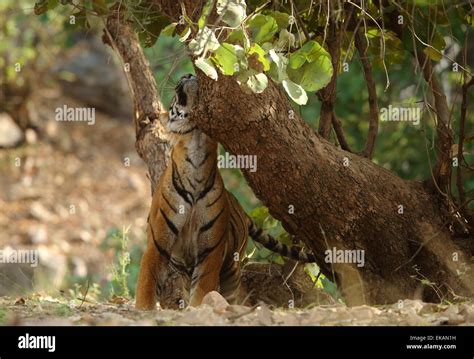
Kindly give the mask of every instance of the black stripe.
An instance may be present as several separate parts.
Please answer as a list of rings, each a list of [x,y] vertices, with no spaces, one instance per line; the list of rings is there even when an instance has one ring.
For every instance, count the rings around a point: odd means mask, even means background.
[[[231,267],[230,270],[226,271],[223,276],[222,275],[220,279],[223,283],[224,282],[233,276],[238,272],[239,268],[239,266],[235,265]]]
[[[193,168],[197,169],[195,168],[197,168],[196,166],[188,156],[186,155],[185,161],[191,164]]]
[[[176,213],[177,213],[177,209],[173,206],[165,196],[163,192],[161,192],[162,196],[162,197],[171,209]]]
[[[152,235],[152,239],[155,246],[157,250],[160,254],[161,255],[165,257],[165,259],[169,261],[170,259],[170,255],[165,249],[161,248],[155,239],[155,237],[153,229],[151,225],[150,226],[150,227]]]
[[[222,207],[219,213],[211,220],[206,224],[200,228],[199,232],[200,234],[210,229],[221,215],[223,212],[225,208],[226,207]]]
[[[278,244],[278,242],[271,237],[269,235],[267,239],[268,241],[265,246],[266,248],[271,250],[277,246]]]
[[[188,276],[190,276],[193,274],[194,268],[190,267],[187,267],[186,265],[176,261],[175,259],[171,257],[170,260],[170,264],[174,269],[180,273],[185,274]]]
[[[197,199],[198,200],[199,200],[205,197],[210,190],[214,187],[216,175],[216,167],[213,167],[212,171],[210,175],[206,181],[206,185],[202,192],[199,195]]]
[[[230,224],[231,228],[231,232],[233,239],[233,246],[236,251],[238,248],[237,242],[237,238],[235,226],[233,217],[231,214],[231,219]]]
[[[288,246],[282,244],[281,247],[281,252],[278,254],[281,254],[283,256],[288,257]]]
[[[300,248],[296,247],[291,247],[291,256],[295,259],[299,259],[300,255]]]
[[[191,186],[194,191],[196,189],[196,185],[194,185],[191,181],[190,177],[187,177],[187,180],[188,182]]]
[[[160,208],[160,212],[164,218],[168,226],[175,235],[177,236],[179,231],[178,230],[175,225],[166,215],[164,211]]]
[[[178,171],[176,163],[172,159],[172,180],[173,186],[176,191],[180,196],[182,198],[188,203],[191,205],[194,200],[192,194],[185,190],[181,180],[181,178]],[[190,196],[191,200],[187,197]]]
[[[212,201],[212,202],[205,206],[208,208],[214,205],[222,196],[224,192],[224,186],[222,186],[220,194],[216,197],[216,199]]]
[[[207,152],[204,157],[202,161],[198,164],[198,167],[201,167],[206,161],[209,157],[210,156],[210,152]]]
[[[221,237],[217,243],[214,246],[207,248],[199,254],[194,265],[197,266],[215,249],[220,245],[225,238],[227,231],[224,231],[223,235]]]

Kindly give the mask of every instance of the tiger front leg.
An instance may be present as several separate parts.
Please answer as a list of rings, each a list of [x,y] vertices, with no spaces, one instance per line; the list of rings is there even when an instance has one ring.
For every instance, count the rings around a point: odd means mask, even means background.
[[[223,264],[223,253],[224,247],[222,243],[210,253],[207,256],[198,267],[196,267],[193,273],[191,282],[190,301],[190,305],[195,307],[200,305],[205,295],[211,291],[215,291],[219,289],[220,271]]]
[[[163,271],[165,268],[166,264],[164,263],[165,259],[159,251],[157,245],[158,245],[157,238],[155,238],[153,229],[149,223],[147,231],[147,247],[144,253],[141,261],[136,291],[136,308],[142,310],[152,310],[156,308],[156,304],[158,299],[157,294],[157,289],[160,282],[160,278],[163,277]]]

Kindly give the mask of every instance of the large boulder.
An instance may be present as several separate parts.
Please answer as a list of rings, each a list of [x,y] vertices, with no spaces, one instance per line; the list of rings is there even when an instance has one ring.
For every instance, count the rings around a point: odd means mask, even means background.
[[[133,105],[128,85],[125,74],[114,53],[106,46],[102,42],[98,36],[87,36],[78,41],[74,46],[67,50],[52,68],[53,72],[61,84],[65,94],[82,102],[89,106],[105,112],[113,116],[124,118],[130,118],[133,113]]]

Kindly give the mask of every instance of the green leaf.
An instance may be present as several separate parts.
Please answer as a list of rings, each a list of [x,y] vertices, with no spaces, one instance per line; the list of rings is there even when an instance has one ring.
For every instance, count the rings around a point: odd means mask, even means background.
[[[240,25],[246,16],[246,4],[244,0],[217,0],[217,13],[222,16],[222,20],[227,24],[232,27],[236,27]]]
[[[232,31],[227,38],[226,41],[232,43],[243,43],[245,39],[245,36],[242,28],[237,28]]]
[[[203,27],[205,28],[199,30],[197,34],[195,39],[191,40],[188,46],[191,52],[195,55],[200,55],[208,51],[212,52],[217,49],[220,45],[213,31],[207,27]]]
[[[284,80],[288,78],[287,69],[288,59],[284,56],[276,52],[273,49],[269,51],[269,55],[272,62],[271,61],[270,69],[268,73],[269,75],[275,82],[280,83]]]
[[[262,63],[263,67],[263,71],[268,71],[270,68],[270,61],[266,58],[266,54],[264,50],[257,44],[255,44],[249,49],[248,53],[249,55],[256,54],[259,62]]]
[[[195,65],[200,69],[209,77],[214,80],[218,80],[218,74],[212,63],[209,59],[199,58],[195,60]]]
[[[305,105],[307,102],[308,98],[306,93],[304,89],[299,85],[295,83],[288,79],[282,81],[283,86],[285,90],[292,100],[296,103],[300,105]]]
[[[301,85],[306,91],[312,92],[317,91],[327,85],[331,79],[333,72],[333,70],[330,56],[325,49],[320,46],[316,41],[309,41],[300,49],[291,55],[289,61],[289,65],[287,72],[290,79],[294,82]]]
[[[291,33],[288,30],[284,29],[280,31],[278,40],[275,45],[275,48],[282,49],[288,49],[292,47],[294,47],[296,41],[295,39],[295,35]]]
[[[423,51],[431,60],[439,62],[443,57],[442,53],[431,47],[425,47],[425,49]]]
[[[203,29],[205,25],[207,17],[208,17],[212,9],[213,1],[211,0],[207,0],[204,6],[203,7],[201,16],[198,21],[198,27],[199,29]],[[190,23],[192,22],[187,22]]]
[[[255,93],[262,93],[266,88],[268,84],[268,79],[266,75],[262,73],[258,73],[260,74],[252,75],[247,79],[246,85]]]
[[[214,52],[214,58],[217,63],[217,65],[221,71],[225,75],[233,75],[239,69],[237,57],[236,50],[232,44],[224,43]]]
[[[319,59],[323,57],[327,58],[330,63],[330,56],[324,48],[320,44],[312,40],[307,42],[298,50],[291,54],[289,61],[289,65],[291,69],[296,69],[302,66],[306,62],[312,62]]]
[[[320,61],[315,61],[311,63],[307,63],[300,68],[296,70],[289,68],[287,70],[288,75],[290,79],[296,83],[301,85],[306,91],[313,92],[317,91],[326,86],[330,82],[333,72],[333,70],[331,62],[325,61],[323,57]]]
[[[259,14],[251,18],[248,24],[253,40],[258,43],[263,43],[271,40],[278,30],[278,25],[276,21],[273,17],[266,15]]]
[[[191,29],[190,27],[186,27],[180,35],[179,41],[183,43],[188,39],[191,33]]]
[[[289,14],[283,12],[275,11],[269,11],[265,14],[267,14],[271,16],[276,20],[279,30],[281,30],[287,28],[289,24]]]
[[[175,32],[177,24],[178,23],[172,23],[167,26],[161,31],[161,34],[168,36],[173,36]]]

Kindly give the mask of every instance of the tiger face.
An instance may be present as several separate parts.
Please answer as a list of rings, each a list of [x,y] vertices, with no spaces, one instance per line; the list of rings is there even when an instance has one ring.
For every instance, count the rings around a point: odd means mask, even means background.
[[[167,125],[168,130],[173,133],[182,134],[186,134],[191,132],[196,128],[195,124],[190,121],[188,114],[191,108],[195,105],[198,94],[198,84],[196,76],[191,74],[187,74],[181,77],[175,89],[176,94],[172,102]]]

